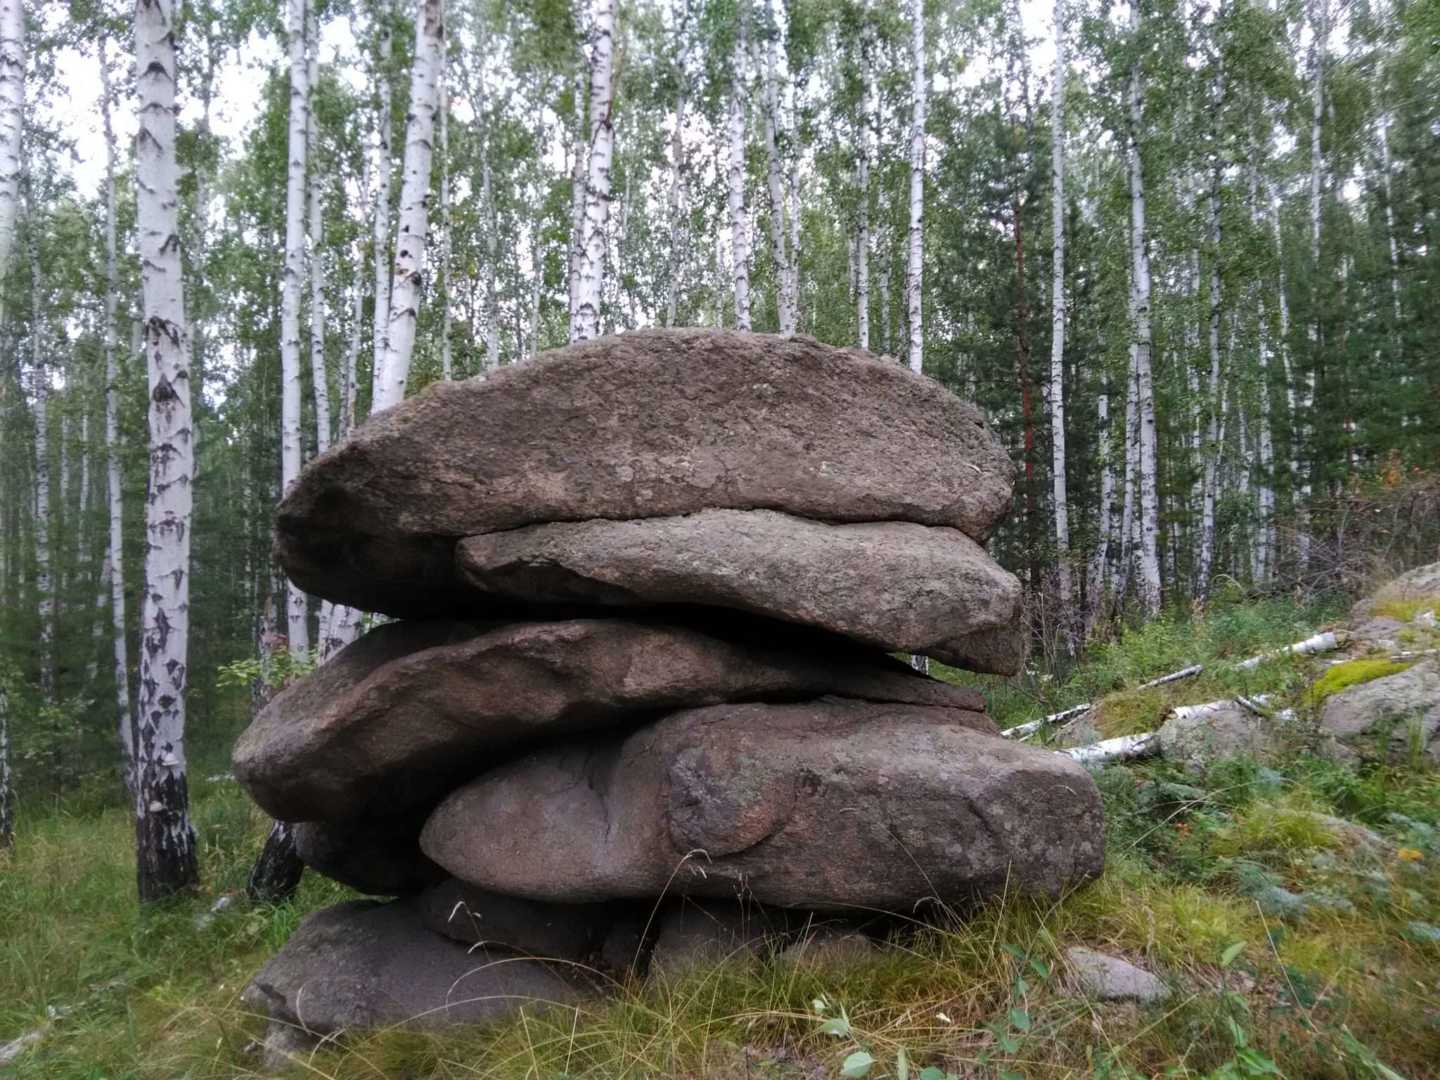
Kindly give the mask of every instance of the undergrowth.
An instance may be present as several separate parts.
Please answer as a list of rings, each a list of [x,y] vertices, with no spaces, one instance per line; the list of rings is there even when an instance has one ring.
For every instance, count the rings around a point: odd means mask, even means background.
[[[1107,867],[1101,879],[1053,903],[1012,896],[901,935],[889,946],[840,966],[820,960],[739,956],[667,979],[635,982],[578,1009],[530,1010],[492,1030],[435,1034],[388,1030],[325,1048],[295,1066],[294,1076],[339,1080],[496,1078],[832,1078],[1088,1077],[1093,1078],[1440,1077],[1440,772],[1394,767],[1355,770],[1300,756],[1268,765],[1232,759],[1197,777],[1162,761],[1103,768],[1095,774],[1106,806]],[[22,813],[16,851],[0,867],[0,1043],[50,1024],[41,1040],[1,1074],[29,1080],[204,1080],[261,1075],[254,1045],[264,1025],[238,1002],[245,980],[281,945],[305,912],[349,894],[311,874],[293,905],[211,909],[216,896],[238,894],[267,824],[233,783],[196,779],[195,812],[205,874],[201,895],[142,913],[134,900],[130,826],[122,809]],[[1033,680],[1034,697],[990,689],[1007,722],[1119,691],[1193,662],[1216,666],[1184,691],[1200,700],[1222,689],[1299,694],[1300,669],[1287,659],[1239,674],[1220,665],[1313,633],[1329,612],[1265,603],[1223,609],[1203,621],[1165,620],[1106,645],[1058,687]],[[1101,1004],[1073,990],[1063,950],[1081,944],[1129,958],[1164,977],[1173,994],[1158,1005]]]

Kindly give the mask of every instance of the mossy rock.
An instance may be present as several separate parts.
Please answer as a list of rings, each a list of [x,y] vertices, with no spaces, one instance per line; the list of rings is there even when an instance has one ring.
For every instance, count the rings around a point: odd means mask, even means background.
[[[1440,594],[1433,594],[1418,596],[1386,597],[1383,593],[1372,601],[1371,609],[1374,616],[1394,619],[1403,623],[1409,623],[1419,615],[1427,611],[1440,612]]]
[[[1407,669],[1412,664],[1379,657],[1366,657],[1343,662],[1330,667],[1305,693],[1305,702],[1313,706],[1318,706],[1331,696],[1350,687],[1399,673]]]

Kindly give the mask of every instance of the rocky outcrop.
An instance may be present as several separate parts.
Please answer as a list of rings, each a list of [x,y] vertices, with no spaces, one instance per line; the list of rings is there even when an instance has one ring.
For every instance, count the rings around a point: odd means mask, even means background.
[[[830,631],[887,650],[919,653],[955,665],[1013,675],[1024,660],[1024,643],[1019,634],[1022,595],[1019,580],[996,564],[974,540],[955,529],[894,522],[831,524],[766,510],[705,510],[687,516],[545,524],[467,538],[457,548],[457,565],[464,582],[481,594],[519,603],[529,599],[556,604],[586,604],[614,608],[693,603],[744,611]]]
[[[980,717],[957,710],[830,701],[798,705],[734,705],[680,712],[623,740],[545,749],[487,774],[452,794],[430,817],[420,843],[431,858],[460,879],[499,892],[567,903],[663,893],[724,898],[742,892],[765,904],[812,909],[905,909],[926,898],[947,903],[1015,888],[1051,895],[1098,874],[1103,862],[1100,797],[1084,769],[1055,753],[1015,744],[978,731]]]
[[[474,610],[456,587],[451,554],[458,538],[544,522],[658,517],[712,509],[771,509],[824,521],[904,521],[953,527],[982,542],[1009,506],[1014,467],[978,409],[904,367],[855,350],[841,350],[804,338],[696,330],[638,332],[579,343],[477,380],[439,383],[362,425],[352,436],[309,465],[281,503],[276,524],[276,552],[290,578],[309,592],[369,610],[410,618]]]
[[[1327,755],[1346,763],[1375,762],[1401,763],[1422,760],[1440,764],[1440,665],[1434,659],[1420,662],[1403,671],[1354,686],[1329,696],[1323,703],[1318,720],[1323,750]]]
[[[318,596],[404,619],[380,626],[274,697],[235,746],[235,775],[266,811],[288,823],[306,864],[361,891],[403,900],[339,905],[308,918],[253,980],[245,999],[273,1021],[266,1045],[275,1060],[352,1027],[478,1023],[593,992],[577,975],[680,977],[697,964],[760,952],[825,966],[857,962],[874,948],[853,917],[915,921],[1012,888],[1052,896],[1095,877],[1104,862],[1100,798],[1090,775],[1061,755],[999,739],[980,693],[926,676],[886,652],[917,653],[977,671],[1016,672],[1024,660],[1027,632],[1019,584],[981,546],[1009,502],[1013,468],[979,412],[932,381],[875,356],[798,339],[689,330],[645,332],[582,343],[475,381],[440,384],[370,420],[303,471],[279,509],[275,548],[291,579]]]

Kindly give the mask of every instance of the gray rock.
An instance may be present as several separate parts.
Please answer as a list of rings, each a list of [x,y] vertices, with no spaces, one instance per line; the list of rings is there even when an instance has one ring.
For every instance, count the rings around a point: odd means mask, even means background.
[[[1170,996],[1170,988],[1156,975],[1121,958],[1084,947],[1075,946],[1066,949],[1065,956],[1072,975],[1082,991],[1101,1000],[1133,1000],[1146,1004],[1164,1001]]]
[[[467,538],[459,543],[456,558],[461,576],[478,594],[507,600],[620,607],[691,604],[729,608],[823,629],[890,651],[916,652],[956,666],[1013,675],[1023,664],[1026,647],[1020,583],[960,530],[901,522],[833,524],[766,510],[705,510],[685,516],[543,524]]]
[[[518,745],[559,734],[635,725],[637,718],[679,708],[735,701],[804,699],[833,692],[870,700],[984,709],[980,694],[919,675],[903,663],[832,637],[775,623],[721,614],[714,633],[675,623],[639,623],[611,618],[495,626],[433,619],[382,625],[276,696],[241,736],[233,752],[237,776],[258,803],[279,821],[337,820],[418,807],[427,812],[450,789],[510,756]]]
[[[287,1071],[297,1064],[307,1060],[323,1041],[320,1036],[287,1022],[272,1020],[267,1024],[265,1035],[258,1048],[260,1053],[262,1071],[278,1074]]]
[[[1400,575],[1379,589],[1374,596],[1363,599],[1355,604],[1351,610],[1352,621],[1361,621],[1371,616],[1378,601],[1422,599],[1428,597],[1440,598],[1440,561],[1418,567]]]
[[[1223,706],[1200,713],[1183,712],[1170,714],[1158,731],[1161,755],[1195,772],[1202,772],[1213,762],[1242,755],[1264,760],[1275,757],[1285,745],[1290,732],[1287,724],[1279,719],[1260,716],[1235,702],[1226,702]]]
[[[1013,743],[977,730],[977,715],[959,710],[832,700],[796,705],[730,705],[682,711],[626,738],[552,747],[503,766],[449,795],[428,821],[421,839],[425,852],[457,877],[496,892],[566,902],[674,894],[719,898],[746,895],[766,905],[831,910],[856,907],[909,912],[925,897],[955,903],[1013,888],[1052,895],[1098,875],[1104,861],[1100,798],[1089,773],[1060,754]]]
[[[304,822],[294,825],[292,832],[297,854],[311,869],[364,893],[375,896],[396,896],[419,892],[449,876],[425,856],[417,844],[421,824],[411,816],[397,819],[355,819],[330,822]]]
[[[597,949],[617,914],[610,906],[549,904],[486,892],[451,878],[427,890],[415,901],[420,916],[429,929],[466,944],[499,948],[544,959],[560,959],[581,962]]]
[[[679,515],[710,508],[772,509],[825,521],[904,521],[953,527],[981,541],[1009,507],[1014,465],[978,409],[895,362],[803,338],[690,329],[641,331],[579,343],[478,379],[436,383],[412,399],[376,415],[305,469],[278,509],[275,552],[292,580],[307,592],[374,611],[412,618],[471,610],[455,583],[452,553],[457,538],[544,522]]]
[[[1349,764],[1365,761],[1407,762],[1414,758],[1440,764],[1440,666],[1433,660],[1426,660],[1398,673],[1350,687],[1328,697],[1321,707],[1319,721],[1323,754]]]
[[[782,951],[779,957],[785,963],[810,969],[829,970],[851,966],[874,958],[878,950],[873,940],[865,935],[855,931],[822,926],[806,934]]]
[[[1383,649],[1392,649],[1396,647],[1398,633],[1404,628],[1405,624],[1396,619],[1385,617],[1371,617],[1351,627],[1350,632],[1351,639],[1371,647]]]
[[[412,902],[351,901],[318,911],[304,919],[282,949],[260,969],[242,994],[242,1003],[275,1021],[313,1036],[394,1026],[430,1029],[500,1020],[521,1008],[573,1003],[586,995],[588,987],[564,977],[540,961],[465,946],[425,929]]]
[[[667,903],[659,913],[656,922],[656,935],[649,968],[651,977],[675,978],[699,966],[712,965],[739,958],[752,958],[782,944],[797,913],[729,900],[699,900],[683,898]]]

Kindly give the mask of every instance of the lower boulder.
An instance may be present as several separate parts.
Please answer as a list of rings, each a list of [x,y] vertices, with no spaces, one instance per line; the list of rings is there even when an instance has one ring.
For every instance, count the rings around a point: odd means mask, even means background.
[[[416,902],[426,925],[435,932],[465,944],[501,948],[539,958],[583,962],[600,946],[613,923],[623,914],[609,905],[579,905],[549,904],[487,892],[451,878],[425,891]]]
[[[924,897],[952,904],[1014,888],[1051,895],[1100,874],[1103,862],[1102,810],[1098,791],[1087,771],[1062,755],[993,737],[987,717],[964,710],[869,703],[829,698],[804,704],[715,706],[678,712],[625,738],[557,746],[516,760],[453,792],[431,815],[421,836],[423,850],[450,873],[486,890],[553,901],[580,902],[671,894],[721,898],[745,895],[769,905],[826,910],[864,908],[909,912]]]
[[[413,902],[350,901],[307,916],[280,951],[263,966],[242,994],[242,1003],[273,1021],[314,1036],[395,1026],[430,1028],[493,1022],[526,1007],[572,1004],[586,996],[589,988],[536,960],[468,947],[427,930]]]

